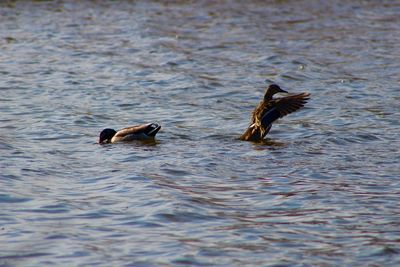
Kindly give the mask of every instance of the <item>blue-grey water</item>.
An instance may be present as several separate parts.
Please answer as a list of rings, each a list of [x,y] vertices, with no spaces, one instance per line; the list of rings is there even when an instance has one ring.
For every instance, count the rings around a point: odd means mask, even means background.
[[[400,266],[400,5],[398,1],[47,1],[25,1],[0,2],[0,266]],[[247,127],[252,110],[262,97],[266,86],[273,81],[291,92],[311,92],[311,99],[305,108],[275,123],[265,143],[242,142],[236,139]],[[97,145],[99,131],[106,127],[119,128],[152,121],[160,122],[163,127],[154,142]]]

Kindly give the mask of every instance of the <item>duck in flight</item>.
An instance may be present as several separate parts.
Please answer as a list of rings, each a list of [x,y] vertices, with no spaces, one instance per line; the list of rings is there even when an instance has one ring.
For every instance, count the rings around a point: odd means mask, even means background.
[[[123,141],[144,140],[152,140],[161,128],[161,126],[157,123],[149,123],[140,125],[127,127],[117,131],[113,129],[107,128],[101,131],[98,142],[99,144],[108,143],[114,143]]]
[[[282,117],[296,111],[304,106],[309,98],[310,94],[308,93],[288,94],[288,92],[282,89],[277,84],[271,84],[266,91],[263,99],[254,110],[251,117],[251,121],[249,126],[242,136],[241,135],[240,140],[257,142],[263,140],[270,130],[273,122]],[[273,98],[273,96],[278,93],[285,93],[289,95],[277,98]]]

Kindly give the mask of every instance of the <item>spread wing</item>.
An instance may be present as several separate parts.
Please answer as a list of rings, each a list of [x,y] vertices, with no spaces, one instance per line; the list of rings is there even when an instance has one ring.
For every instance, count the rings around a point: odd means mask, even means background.
[[[242,140],[253,141],[259,141],[263,139],[268,133],[271,128],[273,122],[280,118],[298,110],[303,107],[309,98],[309,93],[301,93],[280,98],[274,99],[267,101],[261,101],[259,105],[253,111],[250,125],[243,135],[239,138]]]
[[[305,105],[305,104],[309,98],[309,93],[301,93],[280,98],[269,101],[264,107],[259,117],[258,118],[263,126],[266,127],[272,123],[276,120],[291,113],[296,111]]]

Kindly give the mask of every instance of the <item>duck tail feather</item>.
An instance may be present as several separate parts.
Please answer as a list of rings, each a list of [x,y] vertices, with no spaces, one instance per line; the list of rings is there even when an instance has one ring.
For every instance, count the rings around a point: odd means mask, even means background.
[[[160,129],[161,129],[161,125],[157,123],[150,123],[147,128],[147,135],[151,136],[155,136]]]

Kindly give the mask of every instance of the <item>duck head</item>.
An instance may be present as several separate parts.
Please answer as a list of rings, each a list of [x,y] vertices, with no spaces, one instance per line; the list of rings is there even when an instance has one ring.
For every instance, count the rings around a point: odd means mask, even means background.
[[[270,100],[272,99],[274,94],[279,93],[288,93],[288,92],[282,89],[277,85],[275,84],[271,84],[267,89],[264,96],[264,100]]]
[[[112,137],[117,133],[114,129],[110,129],[109,128],[102,130],[99,137],[99,144],[101,144],[105,142],[107,143],[111,142]]]

